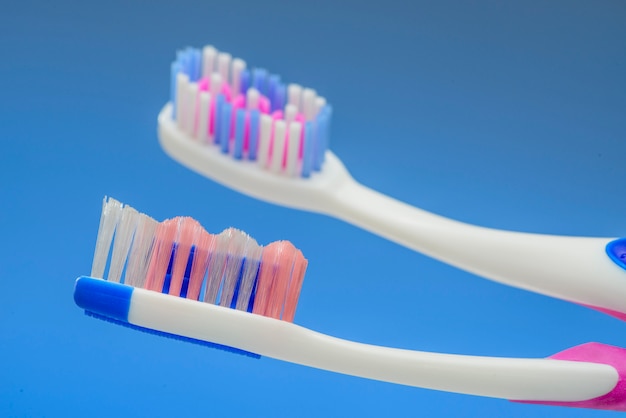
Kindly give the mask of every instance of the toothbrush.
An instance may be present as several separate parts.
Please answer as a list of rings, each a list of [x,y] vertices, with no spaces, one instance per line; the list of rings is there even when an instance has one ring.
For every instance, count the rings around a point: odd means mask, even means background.
[[[255,357],[265,356],[297,364],[380,381],[467,394],[509,399],[518,402],[600,409],[626,410],[626,349],[595,343],[589,343],[566,350],[547,359],[502,358],[441,354],[383,347],[353,342],[318,333],[292,323],[307,263],[302,253],[290,243],[283,241],[262,247],[244,233],[231,228],[218,235],[210,235],[192,218],[175,218],[160,223],[128,206],[110,198],[104,201],[91,276],[77,278],[74,293],[75,302],[91,316],[133,328],[196,343],[212,345]]]
[[[240,192],[271,203],[333,216],[417,251],[491,280],[584,305],[624,320],[626,316],[626,239],[558,236],[498,230],[455,221],[411,206],[368,188],[355,181],[339,159],[327,147],[332,109],[314,90],[295,85],[284,86],[278,77],[257,69],[248,72],[245,62],[206,46],[202,51],[190,48],[180,51],[172,67],[171,99],[158,115],[158,132],[161,146],[174,160],[215,181]]]

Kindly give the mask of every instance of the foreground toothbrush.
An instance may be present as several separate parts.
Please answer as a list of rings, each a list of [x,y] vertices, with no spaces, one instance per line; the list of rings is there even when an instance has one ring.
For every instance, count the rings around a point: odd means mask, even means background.
[[[250,237],[232,228],[218,235],[209,234],[192,218],[176,218],[160,223],[111,198],[104,202],[91,277],[80,277],[76,282],[74,299],[89,315],[141,330],[203,344],[208,344],[257,357],[261,355],[298,364],[356,376],[413,386],[534,403],[602,409],[626,410],[626,371],[623,365],[626,358],[626,350],[597,343],[581,345],[557,354],[548,359],[518,359],[440,354],[382,347],[348,341],[321,334],[292,323],[307,262],[300,251],[287,242],[280,242],[261,247]],[[113,240],[110,261],[109,252]]]
[[[159,139],[163,149],[173,158],[191,169],[235,190],[272,203],[321,213],[336,217],[410,248],[471,272],[499,282],[588,306],[626,320],[626,239],[573,237],[523,233],[485,228],[448,219],[408,205],[359,184],[350,175],[339,159],[327,147],[331,108],[313,90],[294,85],[285,88],[277,76],[269,76],[265,70],[254,70],[252,80],[244,62],[207,46],[203,51],[188,49],[181,52],[172,67],[172,98],[158,116]]]

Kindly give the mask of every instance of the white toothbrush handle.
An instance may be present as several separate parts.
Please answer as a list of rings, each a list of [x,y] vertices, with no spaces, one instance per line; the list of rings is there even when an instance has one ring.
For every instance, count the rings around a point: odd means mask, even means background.
[[[238,348],[265,356],[298,364],[355,376],[424,388],[515,400],[556,401],[568,402],[585,400],[605,395],[615,388],[619,374],[611,365],[588,362],[545,359],[525,359],[467,356],[424,352],[390,348],[358,343],[332,337],[283,321],[141,289],[134,289],[128,313],[129,323],[174,334]]]
[[[607,256],[605,246],[612,238],[594,238],[558,236],[505,231],[476,226],[452,220],[411,206],[368,188],[348,177],[332,190],[323,211],[407,247],[479,275],[502,283],[590,306],[626,313],[626,270],[619,267]]]
[[[259,199],[290,207],[318,212],[339,218],[410,248],[477,274],[502,283],[598,308],[613,311],[607,312],[626,320],[626,270],[619,267],[606,255],[605,247],[611,238],[581,238],[522,233],[498,230],[475,226],[452,220],[418,209],[358,184],[350,175],[341,162],[332,152],[327,151],[324,169],[307,180],[278,175],[259,168],[256,161],[239,161],[224,156],[217,147],[206,146],[180,132],[171,118],[171,106],[167,105],[159,116],[159,137],[164,150],[175,159],[190,168],[229,187]]]

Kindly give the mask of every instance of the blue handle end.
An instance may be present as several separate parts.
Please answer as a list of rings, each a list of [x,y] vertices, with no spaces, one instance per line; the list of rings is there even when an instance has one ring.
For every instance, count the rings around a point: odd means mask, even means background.
[[[626,238],[621,238],[610,242],[607,244],[606,249],[607,255],[620,267],[626,270]]]

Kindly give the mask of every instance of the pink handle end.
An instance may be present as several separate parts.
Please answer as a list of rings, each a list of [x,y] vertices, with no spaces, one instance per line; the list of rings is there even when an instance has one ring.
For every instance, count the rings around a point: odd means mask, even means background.
[[[536,404],[571,407],[621,411],[626,411],[626,349],[604,344],[591,342],[574,347],[558,353],[548,358],[559,360],[577,361],[604,364],[609,365],[615,368],[619,375],[617,383],[613,389],[608,393],[599,397],[583,401],[568,402],[544,401],[512,401],[514,402]]]

